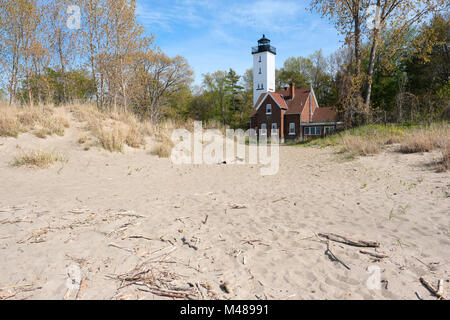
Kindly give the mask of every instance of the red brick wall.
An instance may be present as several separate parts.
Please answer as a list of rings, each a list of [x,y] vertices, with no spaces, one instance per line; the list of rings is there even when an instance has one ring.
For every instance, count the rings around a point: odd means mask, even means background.
[[[286,139],[293,139],[299,137],[300,131],[299,119],[299,115],[297,114],[289,114],[285,116],[285,118],[284,135]],[[289,135],[289,127],[291,122],[294,122],[295,124],[295,135]]]
[[[309,104],[309,97],[306,102],[305,106],[301,114],[301,122],[309,122],[309,111],[310,113]]]
[[[317,102],[312,94],[310,94],[305,104],[305,106],[302,112],[301,117],[301,122],[310,122],[310,100],[312,97],[312,113],[314,114],[316,108],[318,108],[318,106]]]
[[[259,108],[255,116],[251,120],[251,128],[256,128],[261,129],[261,124],[266,122],[268,136],[270,136],[270,131],[273,123],[277,123],[277,127],[280,132],[280,137],[283,138],[282,129],[282,111],[270,95],[268,95]],[[266,105],[271,103],[272,107],[272,115],[266,115]]]

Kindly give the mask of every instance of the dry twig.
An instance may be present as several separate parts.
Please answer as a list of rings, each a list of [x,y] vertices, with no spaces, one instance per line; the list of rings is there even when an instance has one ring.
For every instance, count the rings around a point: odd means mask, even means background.
[[[330,259],[330,260],[338,262],[343,265],[343,266],[349,270],[351,269],[350,267],[341,260],[330,250],[329,245],[329,241],[327,241],[327,251],[326,249],[325,253]]]
[[[319,233],[318,236],[325,238],[329,240],[353,246],[362,247],[379,247],[381,243],[374,241],[356,240],[347,238],[343,236],[338,235],[331,233]]]
[[[440,300],[446,300],[446,298],[444,295],[443,284],[443,280],[439,280],[438,285],[438,289],[436,289],[426,280],[422,277],[419,278],[419,279],[422,284],[433,294]]]
[[[374,252],[364,251],[366,250],[360,250],[360,253],[369,255],[379,259],[387,258],[389,257],[385,254],[378,253]]]

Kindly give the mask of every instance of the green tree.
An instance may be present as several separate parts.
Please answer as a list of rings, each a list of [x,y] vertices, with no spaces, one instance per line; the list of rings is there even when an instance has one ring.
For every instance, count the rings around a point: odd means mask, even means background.
[[[228,103],[227,112],[227,119],[229,124],[233,127],[239,126],[242,121],[244,112],[243,101],[243,91],[244,87],[240,85],[240,77],[231,67],[225,79],[225,87],[227,94],[227,105]]]

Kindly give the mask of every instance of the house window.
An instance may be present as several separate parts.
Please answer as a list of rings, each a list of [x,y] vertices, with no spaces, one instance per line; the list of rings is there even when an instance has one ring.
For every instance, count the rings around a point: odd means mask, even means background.
[[[333,126],[327,126],[325,127],[324,128],[324,134],[328,134],[333,132],[334,130],[335,132],[335,127]]]
[[[321,135],[321,127],[305,127],[305,135]]]
[[[262,123],[261,126],[260,134],[263,135],[267,135],[267,127],[266,123]]]
[[[267,104],[266,107],[266,114],[268,115],[272,114],[272,106],[271,104]]]
[[[321,135],[321,132],[322,128],[320,127],[315,127],[315,135]]]
[[[272,123],[271,131],[271,135],[275,135],[277,134],[276,130],[277,132],[277,123]]]
[[[289,135],[295,135],[295,123],[290,123],[289,126]]]

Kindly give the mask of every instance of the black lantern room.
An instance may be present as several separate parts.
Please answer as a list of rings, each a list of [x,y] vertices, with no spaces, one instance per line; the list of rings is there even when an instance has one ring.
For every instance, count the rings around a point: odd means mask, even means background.
[[[276,48],[270,45],[270,41],[263,33],[263,37],[259,40],[258,41],[258,46],[256,47],[252,47],[252,54],[254,54],[268,51],[276,55]]]

